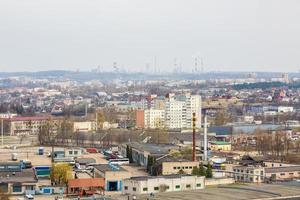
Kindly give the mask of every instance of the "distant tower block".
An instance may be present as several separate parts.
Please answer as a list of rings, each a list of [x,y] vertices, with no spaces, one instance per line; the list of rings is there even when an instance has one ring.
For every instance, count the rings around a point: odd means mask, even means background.
[[[285,83],[289,83],[289,77],[288,73],[283,73],[282,76],[282,78]]]

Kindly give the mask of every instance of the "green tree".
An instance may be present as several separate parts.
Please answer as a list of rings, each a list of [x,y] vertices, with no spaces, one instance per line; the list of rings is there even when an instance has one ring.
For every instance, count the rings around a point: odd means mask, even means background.
[[[147,164],[147,171],[151,174],[149,175],[155,176],[159,175],[159,172],[157,168],[153,168],[153,167],[156,162],[156,158],[152,156],[148,155]]]
[[[132,149],[128,144],[126,147],[126,152],[127,158],[128,158],[130,163],[133,163],[132,150]]]
[[[206,178],[212,178],[212,167],[210,163],[208,163],[206,171]]]
[[[193,166],[192,173],[191,171],[192,175],[197,175],[198,177],[199,173],[199,170],[197,166],[195,166],[194,168]]]
[[[206,171],[202,163],[199,165],[199,175],[202,176],[206,176]]]
[[[56,185],[66,185],[69,179],[72,178],[72,167],[69,165],[65,163],[61,163],[59,164],[53,164],[51,168],[50,178],[52,183],[54,183]]]

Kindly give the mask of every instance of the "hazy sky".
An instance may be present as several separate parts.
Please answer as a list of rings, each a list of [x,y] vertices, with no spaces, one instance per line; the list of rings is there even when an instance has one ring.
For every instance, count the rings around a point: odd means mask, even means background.
[[[195,57],[203,58],[205,70],[240,71],[300,71],[300,0],[294,0],[134,0],[0,0],[0,71],[33,71],[53,69],[72,69],[89,70],[98,66],[102,68],[112,68],[114,61],[121,67],[144,70],[147,62],[151,70],[154,65],[154,59],[156,56],[157,67],[163,70],[173,70],[175,57],[184,69],[192,69]]]

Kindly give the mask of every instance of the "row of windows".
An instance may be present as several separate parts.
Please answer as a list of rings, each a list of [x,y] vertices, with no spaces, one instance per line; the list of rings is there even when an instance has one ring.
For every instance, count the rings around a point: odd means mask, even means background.
[[[180,167],[173,167],[174,170],[179,169],[193,169],[193,166],[184,166]]]
[[[239,173],[245,173],[250,174],[248,173],[252,174],[255,172],[253,170],[249,171],[250,170],[245,170],[233,169],[234,172],[239,172],[237,173],[241,172]],[[265,173],[262,171],[260,171],[260,174],[262,175]],[[256,174],[259,174],[259,171],[257,171]]]
[[[296,172],[294,173],[295,172],[290,172],[289,175],[293,175],[297,173]],[[284,176],[286,174],[284,173],[280,173],[281,176]],[[300,172],[298,172],[298,175],[300,175]]]
[[[159,186],[158,188],[157,186],[153,188],[154,190],[155,191],[159,191]],[[201,183],[197,183],[196,186],[198,188],[200,188],[201,187]],[[147,187],[146,187],[145,187],[142,189],[144,192],[149,190],[148,189]],[[191,184],[186,184],[186,188],[191,188]],[[175,187],[176,189],[180,189],[181,187],[180,185],[176,185]],[[168,185],[164,188],[167,190],[169,190],[170,187]],[[128,186],[124,186],[124,189],[127,190],[128,190]],[[133,187],[132,190],[135,191],[137,190],[136,187]]]

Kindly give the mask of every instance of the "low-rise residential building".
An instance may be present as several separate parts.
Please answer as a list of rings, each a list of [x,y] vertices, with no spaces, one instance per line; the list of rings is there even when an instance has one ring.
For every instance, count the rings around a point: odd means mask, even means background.
[[[190,175],[169,175],[169,176],[147,177],[134,177],[127,179],[124,180],[123,194],[132,194],[136,195],[141,194],[145,194],[162,192],[183,191],[200,189],[204,189],[204,183],[205,177],[194,176]]]

